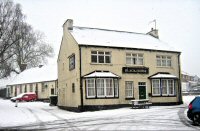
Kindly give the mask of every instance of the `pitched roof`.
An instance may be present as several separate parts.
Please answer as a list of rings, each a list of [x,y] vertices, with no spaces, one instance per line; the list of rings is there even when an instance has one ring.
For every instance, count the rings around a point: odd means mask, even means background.
[[[164,74],[160,73],[162,74],[157,74],[150,77],[152,79],[162,78],[166,78],[177,79],[178,77],[174,75],[168,74]]]
[[[46,66],[31,68],[24,71],[18,75],[16,77],[12,82],[7,85],[14,85],[18,84],[31,83],[47,81],[57,80],[58,76],[57,78],[57,65],[44,65]]]
[[[92,73],[85,76],[83,77],[86,78],[95,78],[95,77],[99,78],[103,78],[107,77],[112,78],[121,78],[119,76],[114,74],[111,72],[96,72],[96,71]]]
[[[168,51],[172,51],[179,52],[172,47],[158,39],[155,38],[147,34],[131,32],[121,31],[111,30],[94,28],[82,27],[75,26],[74,25],[73,30],[69,30],[69,31],[75,39],[79,45],[83,45],[102,46],[114,47],[131,48],[146,49],[157,50]]]
[[[6,85],[10,84],[15,78],[16,76],[16,74],[12,74],[11,76],[4,78],[0,79],[0,90],[2,88],[6,88]]]

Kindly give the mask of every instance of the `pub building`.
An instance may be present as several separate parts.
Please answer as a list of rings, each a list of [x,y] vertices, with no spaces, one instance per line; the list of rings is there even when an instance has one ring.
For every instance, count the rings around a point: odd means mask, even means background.
[[[73,19],[68,19],[63,25],[63,35],[58,58],[57,62],[58,64],[58,106],[61,108],[74,111],[79,111],[94,110],[130,106],[130,100],[139,99],[148,99],[154,105],[168,105],[181,104],[182,102],[180,72],[181,74],[180,65],[180,52],[172,48],[172,47],[158,39],[158,30],[154,29],[147,33],[148,34],[141,33],[104,29],[74,26],[73,25]]]

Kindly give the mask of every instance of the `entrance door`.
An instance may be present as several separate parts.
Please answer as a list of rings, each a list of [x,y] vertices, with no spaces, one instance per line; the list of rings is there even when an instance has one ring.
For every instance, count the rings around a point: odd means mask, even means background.
[[[138,83],[139,91],[139,99],[146,99],[146,83],[144,82],[140,82]]]

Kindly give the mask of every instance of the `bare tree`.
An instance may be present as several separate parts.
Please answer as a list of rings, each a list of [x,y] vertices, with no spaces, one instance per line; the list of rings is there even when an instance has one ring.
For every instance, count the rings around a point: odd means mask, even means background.
[[[23,39],[19,40],[17,43],[14,47],[14,53],[13,62],[16,62],[21,72],[27,68],[28,68],[40,65],[38,64],[42,64],[46,63],[47,59],[45,58],[53,56],[53,49],[50,45],[46,44],[43,40],[43,34],[39,32],[34,32],[31,27],[24,23],[22,27],[21,33],[23,34]]]
[[[12,1],[8,0],[0,0],[0,78],[3,77],[10,75],[10,73],[14,71],[14,72],[19,73],[24,70],[28,67],[33,67],[45,62],[47,57],[53,56],[53,48],[49,45],[44,42],[43,38],[42,33],[36,32],[33,31],[32,27],[25,22],[25,17],[22,12],[19,4],[14,4]]]
[[[11,72],[12,68],[11,70],[10,64],[7,63],[7,60],[11,58],[14,54],[12,52],[11,48],[15,43],[21,39],[21,37],[18,33],[18,29],[19,25],[23,20],[23,16],[24,17],[21,11],[20,6],[19,4],[14,5],[13,2],[9,1],[3,1],[1,0],[0,3],[0,74],[1,76],[5,76]]]

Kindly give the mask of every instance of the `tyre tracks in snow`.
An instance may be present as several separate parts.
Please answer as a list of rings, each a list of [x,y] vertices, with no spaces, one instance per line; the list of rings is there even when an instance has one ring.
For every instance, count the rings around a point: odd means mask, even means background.
[[[64,119],[63,118],[59,116],[47,109],[41,109],[41,110],[46,112],[57,119],[57,120],[50,121],[44,122],[41,120],[36,112],[36,111],[33,110],[29,108],[26,109],[33,115],[36,120],[34,123],[32,123],[24,125],[8,127],[3,128],[1,129],[10,130],[52,130],[65,129],[76,130],[80,130],[71,122],[68,121],[70,120]]]

